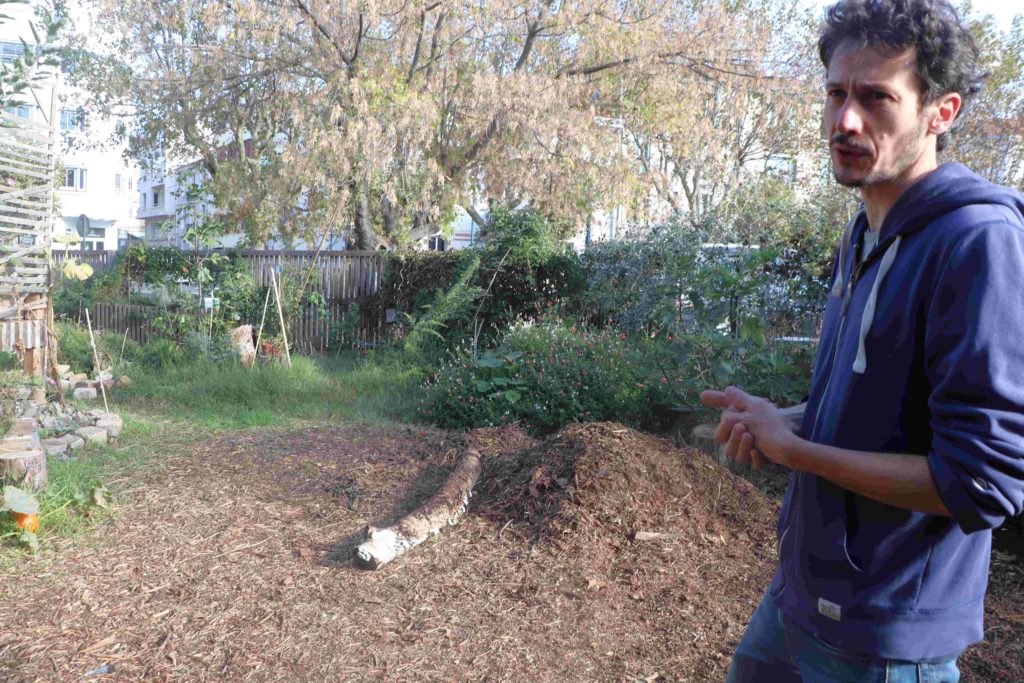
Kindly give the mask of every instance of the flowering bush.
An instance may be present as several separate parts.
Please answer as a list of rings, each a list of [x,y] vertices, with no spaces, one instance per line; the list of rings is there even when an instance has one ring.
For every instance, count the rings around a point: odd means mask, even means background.
[[[534,432],[547,433],[573,422],[611,420],[638,425],[650,415],[653,393],[648,370],[641,363],[642,352],[636,340],[615,329],[596,331],[579,330],[556,321],[514,327],[502,340],[498,348],[475,359],[466,351],[457,352],[428,383],[426,397],[421,409],[423,417],[441,427],[459,429],[517,423]]]

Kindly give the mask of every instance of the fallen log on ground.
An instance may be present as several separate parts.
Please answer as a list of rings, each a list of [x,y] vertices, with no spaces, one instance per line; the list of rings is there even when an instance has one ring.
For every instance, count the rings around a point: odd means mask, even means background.
[[[355,561],[358,566],[367,569],[376,569],[404,554],[443,528],[455,524],[466,510],[474,487],[480,475],[481,467],[479,452],[468,450],[440,489],[420,507],[400,519],[393,525],[383,529],[367,526],[364,532],[366,540],[355,550]]]

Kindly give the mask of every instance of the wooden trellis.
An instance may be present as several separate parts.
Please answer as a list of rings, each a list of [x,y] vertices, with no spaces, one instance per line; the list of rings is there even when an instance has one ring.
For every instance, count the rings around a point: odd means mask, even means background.
[[[26,373],[44,375],[48,336],[47,313],[49,302],[51,231],[58,146],[54,123],[54,96],[46,122],[39,122],[0,113],[0,349],[17,353],[23,359]]]

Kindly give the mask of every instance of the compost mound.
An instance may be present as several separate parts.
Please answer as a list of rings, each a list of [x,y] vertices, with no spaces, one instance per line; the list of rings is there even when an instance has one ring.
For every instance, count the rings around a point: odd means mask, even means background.
[[[537,440],[514,424],[497,427],[476,429],[466,434],[463,440],[465,446],[492,457],[503,457],[533,447],[537,444]]]
[[[627,542],[660,537],[717,544],[736,540],[760,546],[770,542],[778,505],[759,492],[753,485],[712,462],[708,456],[694,449],[680,448],[667,440],[638,432],[615,423],[573,425],[532,447],[487,458],[475,504],[479,512],[537,541],[552,542],[567,548],[620,548]]]

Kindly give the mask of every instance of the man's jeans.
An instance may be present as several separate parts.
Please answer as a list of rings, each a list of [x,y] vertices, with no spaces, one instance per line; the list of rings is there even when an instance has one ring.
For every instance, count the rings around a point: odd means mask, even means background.
[[[754,614],[734,655],[726,683],[958,683],[960,676],[955,659],[938,663],[932,663],[886,660],[839,651],[804,631],[778,610],[766,593]]]

